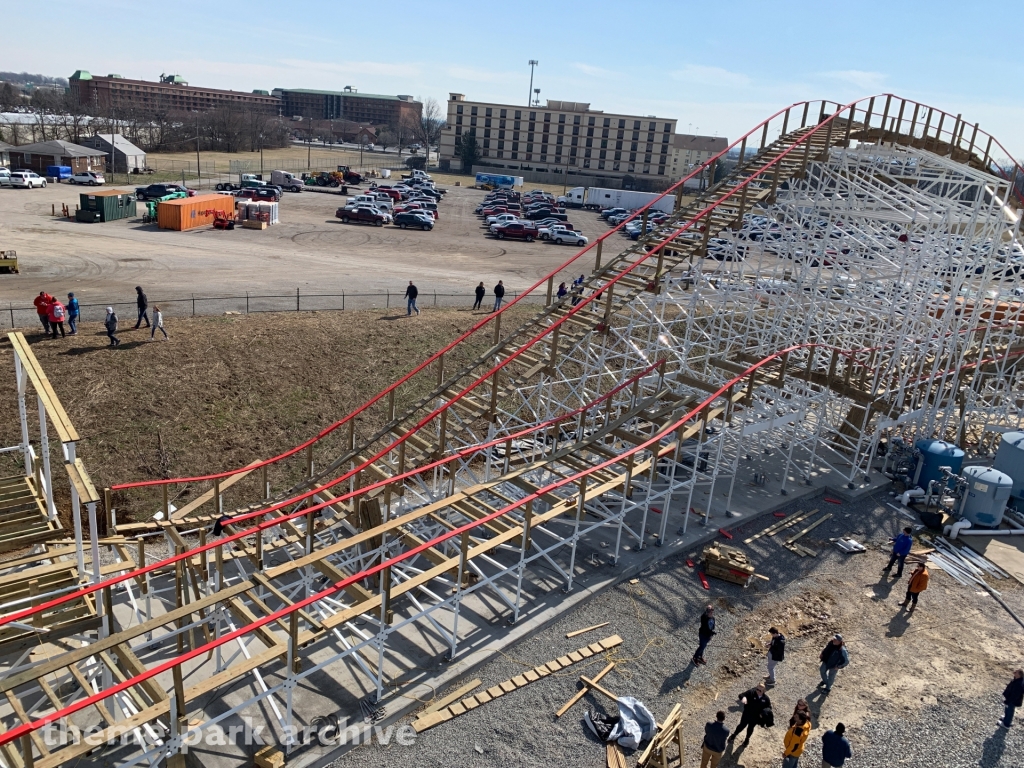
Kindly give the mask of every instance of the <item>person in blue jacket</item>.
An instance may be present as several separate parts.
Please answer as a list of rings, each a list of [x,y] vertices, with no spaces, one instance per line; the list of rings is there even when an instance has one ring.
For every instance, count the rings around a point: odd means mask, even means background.
[[[80,315],[80,307],[79,302],[73,292],[68,292],[68,301],[66,307],[68,319],[70,335],[77,335],[77,325]]]
[[[894,564],[898,562],[896,578],[900,578],[903,574],[905,561],[911,550],[913,544],[912,531],[911,527],[905,527],[900,535],[892,540],[893,546],[891,557],[887,566],[883,569],[883,573],[891,570]]]
[[[838,723],[834,730],[828,730],[822,737],[822,750],[823,768],[842,768],[846,759],[852,758],[852,750],[849,742],[845,735],[845,727],[844,723]]]
[[[699,642],[698,647],[692,659],[693,666],[706,664],[704,657],[704,652],[711,639],[716,633],[716,624],[714,616],[714,607],[709,604],[701,615],[698,636]]]
[[[821,662],[820,669],[821,683],[818,687],[823,687],[826,693],[830,692],[835,682],[837,672],[849,665],[849,655],[842,635],[837,633],[825,647],[819,657]]]

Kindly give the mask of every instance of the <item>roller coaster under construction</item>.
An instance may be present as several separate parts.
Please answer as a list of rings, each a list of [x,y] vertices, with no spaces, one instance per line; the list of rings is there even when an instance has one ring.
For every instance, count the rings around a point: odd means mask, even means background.
[[[7,768],[85,763],[184,765],[183,747],[196,734],[246,715],[263,719],[289,751],[302,747],[294,734],[323,711],[356,714],[430,678],[442,658],[457,660],[526,615],[537,596],[573,590],[584,554],[601,542],[610,560],[684,532],[696,503],[705,515],[731,510],[747,457],[771,450],[779,464],[779,493],[805,483],[855,488],[869,484],[892,438],[942,437],[982,454],[1001,431],[1024,427],[1024,298],[1021,294],[1021,169],[991,136],[962,118],[891,94],[845,104],[823,101],[797,103],[774,114],[691,175],[713,178],[730,151],[741,160],[695,200],[684,204],[680,181],[672,215],[622,251],[612,229],[529,291],[547,299],[535,315],[515,326],[506,310],[489,316],[360,408],[286,454],[203,477],[163,479],[95,489],[74,449],[79,437],[22,336],[12,333],[20,410],[24,475],[2,481],[0,548],[28,552],[2,563],[0,610],[0,764]],[[71,488],[75,539],[57,523],[49,430],[57,431]],[[575,305],[553,296],[556,275],[565,270],[586,275],[584,299]],[[117,510],[163,508],[150,523],[117,523]],[[94,733],[92,739],[44,739],[51,723]],[[31,389],[39,401],[38,435],[25,407]],[[167,557],[146,559],[155,539]],[[193,500],[175,510],[187,485]],[[385,424],[371,435],[359,421]]]

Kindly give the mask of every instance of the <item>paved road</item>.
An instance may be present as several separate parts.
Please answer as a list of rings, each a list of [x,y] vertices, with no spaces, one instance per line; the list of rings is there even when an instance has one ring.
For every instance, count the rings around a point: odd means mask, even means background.
[[[134,298],[134,285],[144,285],[153,299],[184,296],[265,293],[367,292],[403,291],[409,279],[414,279],[422,292],[464,292],[467,296],[481,279],[489,289],[500,278],[512,290],[526,288],[556,265],[570,258],[577,249],[548,243],[501,242],[486,236],[474,209],[484,193],[475,189],[452,187],[440,206],[440,219],[432,233],[344,224],[334,218],[334,210],[345,201],[340,195],[306,192],[286,195],[281,204],[281,224],[264,231],[238,230],[227,232],[204,228],[183,232],[161,230],[138,219],[87,225],[51,215],[51,206],[74,205],[83,189],[62,184],[35,190],[0,189],[0,250],[16,249],[22,266],[20,275],[0,275],[0,307],[29,305],[40,289],[60,296],[74,290],[84,302]],[[594,213],[578,211],[570,219],[592,238],[607,230]]]

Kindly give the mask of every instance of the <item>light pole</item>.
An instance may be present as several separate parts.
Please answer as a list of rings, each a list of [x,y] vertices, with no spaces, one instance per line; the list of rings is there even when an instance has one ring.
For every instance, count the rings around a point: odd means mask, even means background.
[[[533,92],[533,82],[534,70],[535,66],[539,65],[539,61],[530,59],[528,63],[531,69],[530,84],[530,88],[528,92],[528,101],[527,106],[529,107],[531,105],[530,101],[531,95]]]
[[[200,111],[196,110],[196,134],[197,132],[196,141],[197,165],[197,188],[201,188],[201,179],[200,156],[200,135],[199,112]]]
[[[532,90],[535,95],[535,97],[533,106],[539,106],[539,95],[541,88],[537,88]]]

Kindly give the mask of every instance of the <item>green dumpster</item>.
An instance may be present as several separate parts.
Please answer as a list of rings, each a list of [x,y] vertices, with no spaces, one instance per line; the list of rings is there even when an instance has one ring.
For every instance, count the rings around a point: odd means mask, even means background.
[[[122,190],[108,189],[80,194],[80,210],[100,215],[99,221],[109,221],[127,218],[136,216],[136,201],[132,194]],[[90,222],[95,220],[94,216],[89,218]]]

